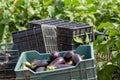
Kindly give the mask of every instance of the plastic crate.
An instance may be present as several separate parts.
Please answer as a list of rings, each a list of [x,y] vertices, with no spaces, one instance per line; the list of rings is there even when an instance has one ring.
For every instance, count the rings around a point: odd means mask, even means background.
[[[23,49],[28,49],[29,48],[28,43],[29,45],[27,37],[27,33],[24,29],[23,31],[15,32],[12,33],[13,38],[13,42],[17,45],[19,52],[21,52],[25,50]]]
[[[90,40],[91,41],[95,40],[94,39],[93,27],[87,24],[77,23],[73,22],[69,22],[68,24],[60,26],[57,26],[57,39],[58,49],[59,51],[66,50],[74,50],[77,46],[78,48],[78,44],[73,41],[73,37],[76,36],[81,37],[79,38],[83,39],[83,41],[84,41],[86,37],[86,34],[87,32]]]
[[[55,50],[57,51],[58,50],[57,47],[56,35],[55,28],[54,26],[51,26],[43,24],[42,23],[41,27],[39,27],[28,29],[23,31],[13,32],[13,35],[12,33],[14,43],[18,45],[18,48],[20,53],[24,51],[35,50],[36,50],[41,53],[51,52]],[[16,38],[16,36],[20,36],[18,37]],[[17,39],[17,41],[15,40]],[[19,42],[18,40],[19,38]]]
[[[43,35],[44,42],[45,44],[46,52],[58,51],[57,45],[57,41],[56,30],[56,26],[51,26],[53,25],[49,26],[51,25],[42,24],[41,26]]]
[[[78,44],[76,45],[77,44],[73,41],[73,37],[76,36],[78,36],[82,38],[84,41],[86,37],[85,33],[89,33],[88,34],[90,41],[94,40],[93,27],[88,24],[85,24],[77,22],[72,22],[67,20],[55,19],[44,19],[42,20],[38,20],[30,22],[29,23],[29,28],[39,27],[43,27],[41,26],[44,25],[43,29],[45,26],[48,26],[46,29],[46,32],[48,27],[49,27],[49,30],[51,27],[51,32],[53,32],[55,33],[51,35],[55,37],[53,38],[55,42],[56,44],[57,42],[57,46],[59,51],[66,50],[74,50],[77,46],[78,48]],[[47,37],[45,41],[48,41],[46,40],[50,38],[48,38]],[[56,36],[56,37],[54,36],[55,34]]]
[[[94,53],[92,45],[83,45],[81,46],[80,46],[75,50],[74,51],[76,54],[85,55],[85,59],[84,59],[74,66],[63,68],[58,69],[54,70],[39,72],[35,72],[30,69],[21,69],[21,66],[24,61],[31,61],[35,59],[49,59],[50,54],[48,53],[44,54],[40,54],[36,51],[27,51],[22,53],[15,68],[16,76],[16,80],[97,80],[96,71],[96,69],[94,59]],[[61,53],[60,51],[60,55],[63,56],[66,51],[62,51]]]
[[[7,43],[3,44],[0,44],[0,80],[2,80],[6,79],[4,80],[9,79],[10,80],[10,78],[14,79],[16,76],[14,70],[15,67],[18,60],[19,56],[18,50],[16,45],[12,43]]]

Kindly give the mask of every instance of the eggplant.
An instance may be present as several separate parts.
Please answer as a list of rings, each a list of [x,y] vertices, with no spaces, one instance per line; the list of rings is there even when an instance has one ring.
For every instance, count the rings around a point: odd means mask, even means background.
[[[45,71],[45,67],[38,67],[38,69],[37,67],[35,71],[38,72]]]
[[[65,64],[65,61],[63,57],[59,57],[57,58],[50,63],[49,66],[52,66],[50,65],[55,66],[59,64]]]
[[[81,56],[79,54],[75,54],[72,56],[73,64],[75,65],[82,60]]]
[[[71,60],[72,60],[72,55],[73,57],[74,53],[73,51],[66,51],[68,52],[64,53],[63,57],[67,63],[68,62]]]
[[[51,62],[57,58],[61,56],[60,55],[57,51],[52,51],[54,52],[50,53],[50,62]]]
[[[63,68],[73,66],[69,64],[57,64],[59,65],[56,65],[52,66],[54,65],[48,66],[47,65],[47,70],[53,70],[61,68]]]
[[[38,67],[43,67],[48,65],[48,60],[46,59],[36,59],[32,61],[31,64],[32,69],[34,69]]]
[[[56,69],[68,67],[73,66],[69,64],[60,64],[56,66]]]

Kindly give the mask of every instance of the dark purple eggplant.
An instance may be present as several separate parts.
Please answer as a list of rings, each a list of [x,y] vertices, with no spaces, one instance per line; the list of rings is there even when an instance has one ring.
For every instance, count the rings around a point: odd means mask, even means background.
[[[41,67],[49,65],[48,64],[48,60],[44,59],[39,59],[41,60],[38,59],[36,59],[31,62],[31,67],[34,69],[38,67]]]
[[[82,60],[81,56],[79,54],[75,54],[72,56],[73,64],[75,65]]]
[[[47,67],[47,70],[54,70],[58,67],[56,66],[60,64],[65,64],[65,61],[63,57],[59,57],[57,58],[50,63]]]
[[[73,66],[69,64],[58,64],[56,67],[56,69],[68,67]]]
[[[37,67],[35,71],[38,72],[45,71],[45,67],[38,67],[38,69]]]
[[[72,55],[73,57],[74,53],[73,51],[66,51],[68,52],[64,53],[63,57],[67,63],[68,62],[71,60],[72,60]]]
[[[50,63],[49,65],[51,66],[55,66],[59,64],[65,64],[65,61],[63,57],[59,57],[57,58]]]
[[[50,53],[50,60],[51,62],[57,58],[61,56],[60,55],[57,51],[52,51],[54,52]]]

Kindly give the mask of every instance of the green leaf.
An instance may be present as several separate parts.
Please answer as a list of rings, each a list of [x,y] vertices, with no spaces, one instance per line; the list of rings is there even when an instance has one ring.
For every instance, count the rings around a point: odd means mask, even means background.
[[[54,17],[55,15],[55,7],[51,6],[48,6],[47,12],[48,10],[48,14],[50,17]]]
[[[119,60],[120,62],[120,53],[115,53],[118,55],[114,55],[113,60],[112,58],[112,63],[114,63],[119,62],[119,66],[120,64]]]
[[[59,14],[55,16],[57,19],[63,19],[64,17],[64,15],[63,14]]]
[[[99,44],[103,41],[104,41],[105,36],[103,35],[98,35],[96,41],[95,39],[94,44]]]
[[[96,12],[97,9],[98,11],[97,6],[93,5],[95,4],[92,4],[88,5],[89,10],[88,8],[89,12]]]
[[[110,64],[112,65],[105,65],[103,69],[98,72],[98,80],[112,80],[112,76],[114,71],[119,68],[117,67],[119,66],[114,65]]]
[[[88,17],[92,19],[94,23],[96,20],[96,19],[94,15],[93,14],[89,14]]]
[[[120,50],[120,40],[116,40],[116,42],[115,42],[117,50]]]
[[[116,38],[111,38],[111,39],[106,42],[108,43],[105,43],[107,47],[111,47],[114,46],[115,42],[116,42]]]
[[[0,41],[1,43],[3,38],[4,32],[5,27],[3,25],[2,24],[0,27]]]
[[[113,27],[114,25],[112,23],[108,22],[104,23],[100,23],[100,25],[96,28],[99,29],[100,29],[108,27]]]
[[[116,30],[112,29],[110,29],[109,32],[109,36],[116,36],[118,33]]]
[[[107,45],[105,44],[98,44],[96,47],[96,51],[100,53],[107,54],[108,54],[108,52]]]
[[[75,42],[83,44],[83,41],[80,37],[76,36],[77,37],[73,37],[73,39]]]
[[[82,5],[78,6],[77,5],[76,9],[82,11],[86,11],[88,8]]]
[[[72,0],[72,4],[75,6],[79,6],[80,5],[79,0]]]
[[[92,3],[96,0],[88,0],[87,3],[88,4],[94,4]]]
[[[71,4],[71,0],[64,0],[65,5],[67,5]]]
[[[96,65],[100,71],[101,70],[102,70],[106,64],[107,62],[108,61],[103,61],[101,62],[101,61],[96,63],[98,64]]]
[[[58,10],[59,11],[63,10],[64,6],[64,2],[61,0],[56,0],[56,6]]]
[[[54,3],[54,0],[45,0],[45,1],[44,5],[47,6],[52,5],[50,4]]]
[[[89,43],[90,42],[88,33],[85,33],[86,36],[85,41],[87,43]]]
[[[72,11],[63,11],[65,12],[67,17],[69,17],[72,22],[74,18],[74,15]]]

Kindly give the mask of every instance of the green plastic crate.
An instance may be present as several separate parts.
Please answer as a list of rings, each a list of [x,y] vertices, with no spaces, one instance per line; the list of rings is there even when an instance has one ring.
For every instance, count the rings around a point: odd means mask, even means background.
[[[63,68],[58,69],[54,70],[39,72],[35,72],[29,69],[24,70],[19,68],[21,67],[21,66],[23,62],[27,60],[27,61],[31,61],[35,59],[49,59],[50,54],[48,53],[44,54],[40,54],[36,51],[27,51],[22,53],[15,68],[16,76],[16,80],[97,80],[96,71],[95,65],[94,58],[93,46],[91,45],[84,45],[80,46],[75,50],[74,51],[76,54],[85,55],[85,59],[84,59],[81,61],[75,66]],[[61,54],[59,55],[63,56],[63,54],[67,51],[63,51],[59,53]]]

